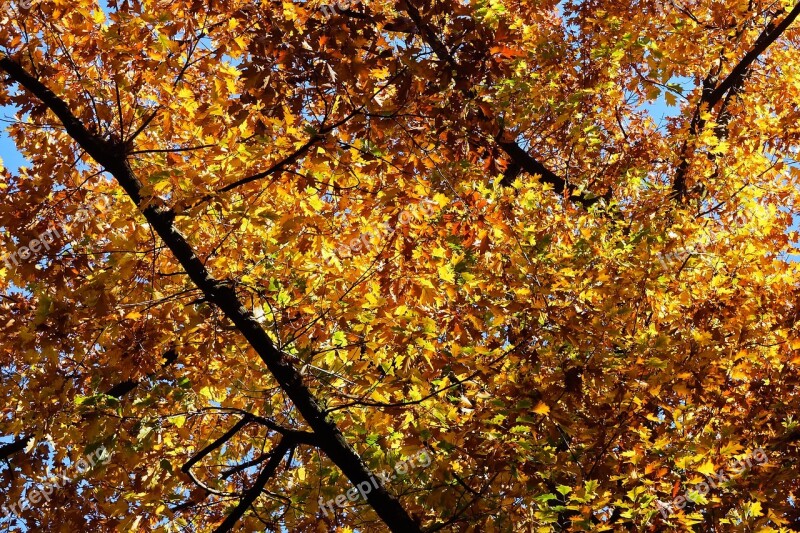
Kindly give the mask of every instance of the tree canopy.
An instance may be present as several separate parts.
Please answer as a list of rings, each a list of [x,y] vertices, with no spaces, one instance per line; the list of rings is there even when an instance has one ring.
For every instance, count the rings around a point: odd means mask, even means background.
[[[341,2],[285,0],[13,0],[0,9],[0,104],[13,116],[7,131],[28,163],[17,171],[2,168],[0,211],[0,372],[0,526],[22,531],[388,531],[410,533],[421,531],[792,531],[798,527],[800,316],[795,214],[800,214],[800,25],[796,0],[416,0]]]

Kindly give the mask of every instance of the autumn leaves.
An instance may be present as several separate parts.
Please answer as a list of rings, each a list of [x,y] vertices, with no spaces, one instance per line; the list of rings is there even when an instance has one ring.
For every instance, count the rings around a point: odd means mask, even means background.
[[[20,265],[19,260],[27,261],[36,260],[36,255],[43,251],[50,251],[50,247],[57,239],[68,241],[69,237],[68,233],[79,223],[85,222],[109,208],[113,201],[112,196],[101,196],[100,201],[92,204],[85,208],[78,209],[70,221],[50,220],[48,229],[29,241],[26,245],[20,245],[17,249],[5,254],[3,260],[7,270]]]
[[[259,531],[461,531],[726,530],[781,531],[800,518],[788,496],[796,487],[796,421],[800,336],[796,323],[798,265],[781,259],[792,250],[800,173],[792,160],[800,143],[796,31],[775,35],[788,11],[760,1],[632,2],[413,2],[348,5],[319,2],[173,2],[113,2],[102,12],[95,3],[37,1],[24,25],[1,24],[8,55],[0,61],[9,81],[0,86],[0,103],[21,109],[11,134],[31,160],[28,175],[1,201],[0,216],[11,255],[1,275],[4,334],[0,347],[4,436],[0,474],[21,482],[2,487],[16,503],[50,459],[22,451],[30,437],[49,433],[73,458],[88,444],[103,442],[116,457],[69,502],[44,501],[40,515],[25,515],[30,530],[151,528]],[[78,214],[80,200],[55,204],[42,230],[28,232],[32,206],[82,190],[130,196],[99,214],[109,231]],[[669,84],[676,75],[687,81],[686,103],[661,127],[642,112],[655,82]],[[716,467],[757,449],[770,449],[770,459],[729,485]],[[59,221],[82,219],[85,249],[64,248],[57,261],[37,262],[65,233]],[[706,495],[700,506],[673,500],[682,486]],[[775,43],[751,60],[766,24]],[[690,254],[700,254],[676,275],[655,273],[659,260],[675,273]],[[687,188],[671,197],[674,177],[683,174]],[[718,143],[714,121],[729,124],[724,141]],[[379,473],[402,464],[391,484]],[[703,82],[713,68],[722,86]],[[662,514],[653,501],[673,503]]]
[[[23,510],[31,509],[35,511],[36,506],[44,502],[49,502],[54,492],[74,483],[80,477],[99,465],[106,465],[111,459],[111,454],[101,445],[95,450],[80,459],[71,466],[69,474],[62,472],[55,475],[49,475],[49,467],[47,478],[31,488],[26,493],[17,503],[9,506],[2,505],[2,510],[5,516],[0,518],[0,523],[10,523],[22,516]]]
[[[398,476],[403,476],[409,473],[410,470],[416,467],[426,467],[430,465],[432,461],[429,451],[423,450],[403,460],[398,461],[394,466],[394,472],[381,472],[377,474],[380,479],[374,477],[369,481],[362,482],[348,490],[346,494],[341,494],[323,503],[321,496],[318,500],[323,513],[327,517],[333,513],[333,506],[334,504],[341,509],[349,502],[356,502],[360,498],[366,500],[367,495],[373,490],[382,485],[387,487]]]
[[[758,448],[738,459],[733,460],[727,469],[719,469],[716,473],[713,464],[709,462],[705,463],[697,470],[708,479],[695,484],[692,488],[688,489],[681,495],[675,497],[669,504],[656,500],[655,504],[665,519],[678,510],[684,509],[688,503],[703,504],[709,502],[704,498],[712,490],[717,490],[728,484],[754,466],[768,463],[768,457],[765,450]],[[732,475],[728,477],[728,470]]]
[[[380,250],[389,243],[399,227],[408,225],[413,222],[422,223],[432,218],[437,212],[436,207],[437,203],[428,199],[423,199],[416,205],[401,210],[396,219],[396,225],[386,222],[374,227],[357,231],[358,235],[336,247],[336,255],[339,261],[344,261],[356,254],[372,252],[376,250]],[[327,261],[333,261],[333,256],[328,256]]]

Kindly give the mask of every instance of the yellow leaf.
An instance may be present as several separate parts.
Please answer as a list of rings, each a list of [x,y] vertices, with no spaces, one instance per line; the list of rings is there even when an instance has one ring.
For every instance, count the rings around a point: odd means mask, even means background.
[[[762,506],[759,501],[753,501],[745,504],[744,507],[745,512],[745,516],[754,517],[758,517],[763,515]]]
[[[440,278],[445,281],[452,283],[455,281],[455,273],[451,265],[447,264],[438,268],[438,273]]]
[[[215,393],[210,387],[206,386],[202,388],[201,388],[199,392],[200,395],[204,397],[213,401],[215,398]]]
[[[698,467],[697,466],[697,471],[707,476],[709,476],[715,473],[715,467],[713,463],[709,459],[707,461]]]
[[[550,411],[550,408],[545,403],[540,401],[533,409],[533,413],[534,412],[541,415],[548,415]]]

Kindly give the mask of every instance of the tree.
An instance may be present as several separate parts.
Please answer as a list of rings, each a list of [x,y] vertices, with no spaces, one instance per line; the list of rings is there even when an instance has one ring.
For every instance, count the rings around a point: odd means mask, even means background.
[[[36,0],[9,6],[0,17],[0,103],[16,110],[9,134],[30,165],[1,175],[0,229],[6,255],[0,269],[2,405],[0,472],[5,525],[35,531],[529,531],[788,531],[800,523],[797,507],[799,334],[796,231],[800,97],[797,52],[800,3],[756,1],[376,2],[116,1],[96,3]]]

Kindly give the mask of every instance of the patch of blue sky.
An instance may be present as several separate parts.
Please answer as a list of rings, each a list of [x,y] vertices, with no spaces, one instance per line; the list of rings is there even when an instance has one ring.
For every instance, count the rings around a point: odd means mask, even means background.
[[[670,105],[666,99],[666,95],[663,91],[656,100],[649,100],[642,103],[638,106],[643,111],[660,127],[667,119],[679,116],[681,112],[680,103]]]
[[[15,121],[15,109],[10,106],[0,106],[0,153],[4,166],[14,174],[18,173],[18,169],[26,163],[25,159],[19,152],[15,144],[8,134],[7,127],[8,124]]]

